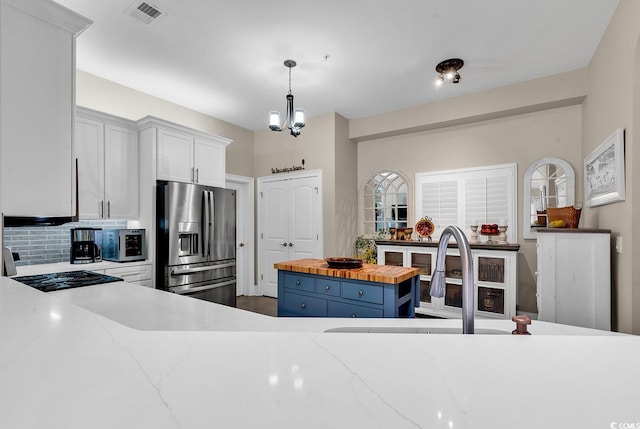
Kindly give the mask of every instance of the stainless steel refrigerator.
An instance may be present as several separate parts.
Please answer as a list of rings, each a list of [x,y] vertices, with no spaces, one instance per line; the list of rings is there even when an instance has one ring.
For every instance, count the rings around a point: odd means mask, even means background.
[[[235,191],[221,188],[175,182],[157,181],[157,187],[156,276],[157,288],[188,296],[231,306],[236,306],[236,198]]]

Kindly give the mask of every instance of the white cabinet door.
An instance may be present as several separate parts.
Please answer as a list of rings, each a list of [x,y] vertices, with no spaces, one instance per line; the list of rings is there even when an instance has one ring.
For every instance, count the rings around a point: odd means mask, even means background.
[[[0,206],[5,215],[26,215],[69,216],[73,214],[72,201],[72,148],[74,72],[74,36],[70,31],[57,26],[58,21],[63,22],[70,13],[52,4],[41,9],[25,5],[31,12],[26,13],[3,2],[0,6],[0,112],[1,117],[0,140],[2,155],[0,162],[0,183],[2,187]]]
[[[318,175],[293,179],[271,180],[259,182],[260,202],[259,208],[260,224],[259,256],[260,264],[260,281],[263,295],[277,297],[277,271],[274,267],[275,263],[296,259],[311,258],[322,258],[322,243],[321,239],[322,229],[322,208],[320,188],[322,178]]]
[[[137,133],[133,130],[105,123],[101,121],[79,115],[76,121],[76,136],[74,146],[74,157],[78,159],[78,182],[80,219],[138,219],[138,150]]]
[[[194,152],[193,137],[172,131],[158,128],[157,141],[157,178],[161,180],[177,181],[187,183],[193,183],[195,172],[193,166]]]
[[[212,186],[225,187],[225,146],[218,143],[200,138],[194,138],[194,155],[195,183]]]
[[[605,330],[611,330],[610,243],[610,234],[608,230],[573,230],[565,229],[557,232],[537,231],[538,259],[537,287],[538,301],[538,320]]]
[[[138,219],[138,150],[137,133],[132,130],[107,124],[104,128],[105,141],[104,150],[104,161],[105,169],[104,190],[106,205],[104,217],[118,219]]]
[[[74,145],[74,156],[78,161],[78,199],[80,219],[101,219],[104,185],[104,140],[103,123],[93,120],[79,117],[76,122],[76,133]]]

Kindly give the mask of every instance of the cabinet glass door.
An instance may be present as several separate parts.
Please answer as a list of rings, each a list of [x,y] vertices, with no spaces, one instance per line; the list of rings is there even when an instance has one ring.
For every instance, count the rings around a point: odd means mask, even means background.
[[[428,280],[422,280],[421,278],[420,283],[420,302],[422,303],[431,304],[432,302],[432,298],[430,294],[430,281]]]
[[[504,284],[505,280],[505,259],[503,258],[486,257],[480,256],[477,261],[478,269],[478,281]]]
[[[385,254],[385,265],[398,266],[403,266],[403,252],[402,252],[385,251],[384,256]]]
[[[462,266],[461,257],[456,255],[446,255],[445,260],[445,275],[447,278],[462,279]]]
[[[505,289],[478,286],[478,296],[477,309],[480,311],[503,315],[505,314]]]
[[[432,255],[423,253],[415,253],[411,252],[410,255],[410,259],[411,267],[419,269],[419,275],[425,275],[430,276],[432,271],[431,270],[431,261]]]
[[[446,284],[444,302],[445,307],[453,307],[461,309],[462,307],[462,286],[457,284],[447,283]]]

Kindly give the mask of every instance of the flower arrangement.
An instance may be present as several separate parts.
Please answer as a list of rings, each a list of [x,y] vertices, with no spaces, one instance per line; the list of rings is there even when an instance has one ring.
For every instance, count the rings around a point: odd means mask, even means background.
[[[356,238],[355,244],[356,256],[359,259],[363,260],[364,263],[373,264],[377,264],[377,247],[373,238],[368,237],[361,235]],[[387,232],[383,230],[378,233],[377,238],[383,238]]]

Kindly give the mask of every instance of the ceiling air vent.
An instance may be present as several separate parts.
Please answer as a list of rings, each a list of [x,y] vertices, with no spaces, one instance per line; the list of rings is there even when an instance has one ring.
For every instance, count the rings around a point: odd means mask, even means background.
[[[124,12],[127,15],[133,18],[137,21],[149,26],[157,22],[163,17],[167,15],[166,12],[162,12],[159,7],[153,4],[146,2],[142,2],[137,0],[128,7]]]

